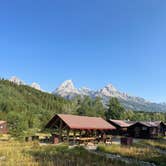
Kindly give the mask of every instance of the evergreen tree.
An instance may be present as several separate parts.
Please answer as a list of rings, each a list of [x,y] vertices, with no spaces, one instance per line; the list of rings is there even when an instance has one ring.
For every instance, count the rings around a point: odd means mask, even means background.
[[[124,114],[125,110],[125,108],[121,106],[117,98],[111,98],[108,105],[108,109],[105,113],[106,118],[107,120],[112,119],[123,119],[122,115]]]

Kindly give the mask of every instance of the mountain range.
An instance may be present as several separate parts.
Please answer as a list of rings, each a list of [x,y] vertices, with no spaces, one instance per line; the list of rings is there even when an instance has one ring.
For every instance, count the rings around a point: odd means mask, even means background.
[[[143,98],[135,96],[128,95],[127,93],[121,92],[117,89],[111,84],[109,84],[104,87],[100,89],[95,91],[85,87],[77,89],[74,85],[72,81],[73,80],[67,80],[61,84],[56,90],[52,92],[54,95],[58,95],[65,98],[70,99],[71,99],[76,96],[88,96],[92,98],[99,97],[101,98],[104,104],[107,104],[110,98],[112,97],[116,97],[126,109],[136,110],[139,111],[162,112],[166,112],[166,104],[164,103],[157,103],[151,102]]]
[[[158,103],[152,102],[140,97],[128,95],[127,93],[122,92],[117,89],[111,84],[109,84],[102,88],[98,90],[92,90],[88,88],[85,87],[81,88],[76,88],[73,83],[72,80],[66,80],[57,88],[52,92],[52,94],[57,95],[63,97],[67,99],[71,99],[77,96],[82,96],[80,97],[88,96],[92,98],[100,97],[105,105],[106,105],[111,97],[116,97],[125,108],[128,109],[139,111],[159,112],[166,112],[166,104],[164,103]],[[13,77],[9,80],[19,85],[25,85],[24,81],[23,81],[16,77]],[[42,91],[39,84],[35,83],[33,83],[29,86],[38,90]]]

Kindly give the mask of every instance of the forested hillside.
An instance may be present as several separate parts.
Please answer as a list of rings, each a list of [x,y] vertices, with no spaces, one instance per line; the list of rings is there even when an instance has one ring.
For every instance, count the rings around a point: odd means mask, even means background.
[[[6,80],[0,80],[0,119],[7,120],[8,122],[12,132],[19,131],[16,133],[18,133],[24,130],[25,131],[31,128],[35,128],[38,129],[42,128],[55,113],[60,113],[71,112],[73,106],[72,102],[66,100],[60,97],[57,97],[53,95],[39,91],[35,89],[28,86],[21,85],[17,85],[13,83]]]
[[[166,121],[166,113],[144,112],[129,110],[125,110],[120,104],[116,98],[111,98],[107,108],[103,105],[100,98],[91,99],[90,97],[85,97],[83,98],[79,96],[76,97],[71,100],[67,100],[63,98],[47,93],[37,90],[28,86],[22,85],[18,85],[6,80],[0,79],[0,120],[7,120],[10,134],[17,136],[24,135],[36,132],[43,129],[43,128],[51,117],[57,113],[67,113],[72,114],[93,116],[97,116],[105,118],[120,119],[128,119],[137,121],[140,120],[159,120]]]

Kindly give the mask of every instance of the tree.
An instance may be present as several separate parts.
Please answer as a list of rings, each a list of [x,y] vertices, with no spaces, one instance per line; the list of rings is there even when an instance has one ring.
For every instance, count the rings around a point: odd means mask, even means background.
[[[124,111],[125,113],[125,108],[122,106],[120,104],[117,98],[111,98],[108,105],[108,109],[105,113],[106,118],[107,120],[112,119],[123,119]]]
[[[27,120],[25,117],[26,117],[25,115],[18,113],[14,112],[10,112],[7,117],[8,124],[9,126],[10,134],[13,136],[18,137],[23,136],[23,132],[28,129]]]
[[[99,117],[103,117],[104,119],[104,116],[106,109],[103,104],[101,100],[101,98],[97,97],[96,97],[94,101],[93,110],[93,111],[95,115],[95,116]]]
[[[78,107],[76,111],[76,114],[80,115],[95,116],[100,117],[104,117],[105,107],[104,109],[103,103],[102,103],[100,98],[91,99],[91,98],[87,96],[85,97],[84,98],[84,99],[78,103]]]

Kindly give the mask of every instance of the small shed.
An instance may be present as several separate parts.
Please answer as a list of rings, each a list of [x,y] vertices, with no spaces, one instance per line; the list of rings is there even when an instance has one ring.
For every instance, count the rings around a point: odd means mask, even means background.
[[[81,134],[83,131],[87,134],[88,134],[92,136],[96,136],[100,133],[105,133],[105,131],[112,130],[113,130],[116,128],[103,119],[99,117],[95,117],[81,116],[65,114],[57,114],[47,123],[46,128],[58,130],[59,140],[62,141],[62,135],[66,135],[65,136],[68,142],[69,140],[69,136],[70,132],[72,133],[74,138],[76,137],[76,132],[78,132],[80,137],[83,135]]]
[[[7,134],[8,131],[7,126],[7,122],[2,120],[0,120],[0,134]]]
[[[133,124],[128,127],[128,132],[129,136],[139,138],[155,138],[160,135],[160,122],[156,121],[157,122],[144,122],[140,121],[142,122],[137,122]]]

